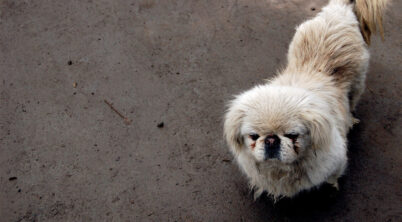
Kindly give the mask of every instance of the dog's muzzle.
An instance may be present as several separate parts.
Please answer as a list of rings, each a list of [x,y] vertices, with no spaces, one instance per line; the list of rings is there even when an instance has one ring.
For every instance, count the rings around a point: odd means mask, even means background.
[[[265,160],[270,159],[275,159],[273,158],[279,159],[280,143],[281,142],[279,137],[276,135],[268,135],[265,139],[265,157],[264,155]]]

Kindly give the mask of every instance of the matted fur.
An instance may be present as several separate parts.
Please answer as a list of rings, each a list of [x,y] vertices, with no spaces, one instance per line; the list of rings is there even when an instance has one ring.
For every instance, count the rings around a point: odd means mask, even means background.
[[[382,22],[383,14],[388,0],[356,0],[355,7],[355,12],[358,18],[361,30],[364,38],[368,45],[370,42],[371,33],[376,33],[377,28],[383,40],[384,38],[384,32]]]
[[[343,174],[347,164],[347,133],[355,121],[351,113],[354,109],[364,89],[369,57],[367,46],[370,40],[370,34],[378,29],[382,33],[381,20],[386,0],[358,1],[354,3],[348,0],[331,0],[316,17],[301,24],[297,29],[288,50],[288,63],[285,69],[265,84],[257,86],[237,96],[230,104],[225,117],[224,130],[225,138],[241,169],[247,175],[251,187],[255,188],[256,197],[265,191],[276,198],[283,196],[292,197],[300,191],[314,187],[326,181],[337,187],[337,179]],[[267,159],[265,154],[264,139],[269,135],[276,135],[280,141],[280,149],[277,159]],[[288,135],[292,133],[298,135],[296,140],[292,140]],[[259,135],[257,139],[250,137],[253,133]]]

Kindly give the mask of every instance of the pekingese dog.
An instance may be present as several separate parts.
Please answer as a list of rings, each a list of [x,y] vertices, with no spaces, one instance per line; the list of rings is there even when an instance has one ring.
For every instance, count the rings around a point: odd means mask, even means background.
[[[353,117],[352,113],[364,89],[369,57],[368,47],[371,34],[379,31],[383,37],[382,18],[387,0],[330,0],[318,15],[298,26],[288,51],[286,68],[274,78],[239,95],[231,102],[225,116],[224,129],[225,138],[240,168],[247,176],[251,186],[255,191],[255,197],[259,196],[265,191],[274,198],[291,197],[300,192],[327,182],[338,188],[337,180],[344,172],[347,165],[347,132],[358,120]]]

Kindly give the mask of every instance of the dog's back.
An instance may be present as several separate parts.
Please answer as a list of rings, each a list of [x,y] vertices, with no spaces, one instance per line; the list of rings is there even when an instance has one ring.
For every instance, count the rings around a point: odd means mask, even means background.
[[[383,11],[385,7],[387,0],[357,0],[356,2],[348,0],[331,0],[329,4],[314,18],[302,24],[298,27],[294,37],[290,45],[288,55],[288,65],[283,73],[306,73],[315,74],[320,73],[331,77],[336,83],[339,88],[344,90],[349,95],[351,110],[355,108],[357,102],[364,89],[365,75],[367,70],[369,58],[369,54],[367,46],[370,42],[370,35],[378,30],[383,36],[382,19]]]

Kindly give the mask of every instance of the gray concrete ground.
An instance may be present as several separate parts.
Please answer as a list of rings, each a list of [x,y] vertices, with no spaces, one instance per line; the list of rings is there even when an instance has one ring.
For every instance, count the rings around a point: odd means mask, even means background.
[[[0,0],[0,221],[401,221],[402,184],[400,140],[401,136],[401,59],[402,1],[394,1],[386,16],[384,44],[377,37],[371,47],[372,57],[367,82],[368,86],[356,114],[362,121],[350,134],[349,154],[350,162],[347,173],[341,181],[341,190],[337,192],[328,186],[300,195],[293,200],[285,199],[275,204],[269,198],[261,198],[254,202],[247,188],[247,181],[240,173],[222,139],[222,118],[226,103],[232,96],[271,76],[285,64],[285,54],[296,25],[317,13],[325,1],[277,0],[221,0],[168,0],[108,0],[55,0]],[[119,116],[104,100],[108,101],[123,117]],[[122,118],[130,119],[132,123],[127,124]],[[164,127],[156,127],[163,121]]]

